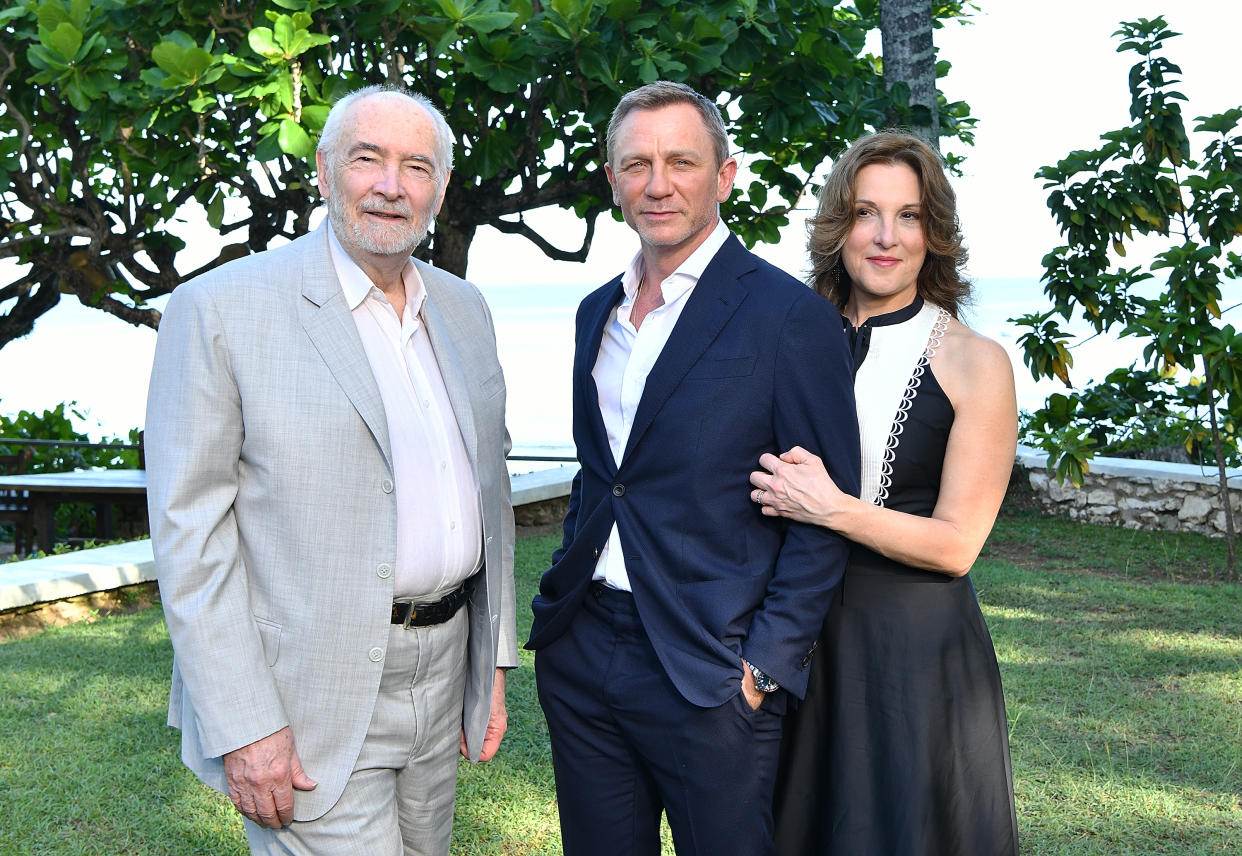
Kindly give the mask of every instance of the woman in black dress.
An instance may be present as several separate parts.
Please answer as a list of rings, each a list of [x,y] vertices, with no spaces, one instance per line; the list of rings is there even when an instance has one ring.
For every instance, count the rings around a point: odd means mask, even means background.
[[[854,542],[847,570],[830,610],[814,659],[807,698],[787,721],[777,788],[776,822],[780,856],[1009,856],[1018,850],[1004,699],[995,654],[969,574],[1002,502],[1014,458],[1017,422],[1012,368],[1003,348],[957,321],[958,309],[969,294],[953,193],[936,152],[913,136],[885,131],[859,140],[837,162],[821,194],[810,237],[814,287],[840,309],[853,348],[862,455],[863,497],[855,498],[838,491],[819,459],[800,448],[761,457],[751,496],[765,513],[830,527]]]

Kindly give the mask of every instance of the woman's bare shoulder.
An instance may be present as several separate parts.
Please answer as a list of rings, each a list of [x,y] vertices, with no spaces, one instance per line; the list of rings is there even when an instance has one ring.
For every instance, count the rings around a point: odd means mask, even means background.
[[[936,377],[955,406],[967,397],[977,399],[980,394],[994,395],[1007,392],[1008,396],[1013,396],[1014,380],[1010,358],[1003,346],[955,319],[951,319],[932,364]]]

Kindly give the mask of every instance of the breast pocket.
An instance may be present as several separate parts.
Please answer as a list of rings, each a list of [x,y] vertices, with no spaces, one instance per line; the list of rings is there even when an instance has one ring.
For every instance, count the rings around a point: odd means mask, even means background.
[[[688,378],[696,380],[720,379],[742,377],[753,374],[755,367],[756,357],[752,355],[717,359],[704,359],[699,361],[689,373]]]

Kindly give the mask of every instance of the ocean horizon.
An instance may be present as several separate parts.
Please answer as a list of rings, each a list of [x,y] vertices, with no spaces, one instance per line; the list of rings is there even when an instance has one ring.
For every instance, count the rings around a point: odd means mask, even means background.
[[[571,395],[574,319],[577,303],[598,285],[480,285],[492,311],[496,328],[500,358],[508,387],[508,426],[516,451],[525,454],[573,455]],[[1065,389],[1057,380],[1035,381],[1023,362],[1018,340],[1023,330],[1007,320],[1029,313],[1045,311],[1052,307],[1037,277],[1020,278],[982,278],[975,281],[974,302],[963,311],[962,322],[1001,344],[1010,356],[1020,410],[1037,410],[1051,393]],[[1071,377],[1079,386],[1102,380],[1109,371],[1140,358],[1143,344],[1140,340],[1097,337],[1076,347]],[[1085,331],[1085,325],[1068,324],[1067,329]]]
[[[93,437],[124,436],[130,428],[143,425],[147,383],[155,338],[154,330],[130,327],[114,318],[66,299],[37,323],[35,332],[0,349],[0,413],[13,414],[20,410],[39,412],[66,401],[76,401],[85,418],[75,420],[77,429]],[[580,300],[599,283],[534,285],[479,285],[493,313],[500,357],[508,387],[508,425],[516,455],[573,456],[571,384],[575,311]],[[1037,278],[977,278],[974,303],[963,313],[963,321],[1005,347],[1013,363],[1019,407],[1030,411],[1041,406],[1047,395],[1063,388],[1058,381],[1034,381],[1022,361],[1017,341],[1022,331],[1007,319],[1051,307]],[[1109,371],[1141,357],[1142,341],[1098,336],[1074,349],[1073,381],[1080,386],[1099,380]],[[533,468],[515,461],[515,471]]]

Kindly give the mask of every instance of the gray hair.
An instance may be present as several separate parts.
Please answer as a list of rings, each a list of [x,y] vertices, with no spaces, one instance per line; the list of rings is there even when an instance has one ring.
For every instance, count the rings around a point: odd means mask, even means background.
[[[443,115],[426,96],[401,87],[385,84],[368,86],[348,93],[334,103],[325,122],[317,147],[317,152],[322,154],[329,174],[340,160],[339,143],[342,123],[355,103],[370,96],[387,95],[404,97],[421,107],[432,120],[435,140],[435,165],[437,186],[443,187],[453,166],[453,135]]]
[[[613,163],[619,125],[629,113],[639,110],[652,110],[675,104],[689,104],[698,111],[713,142],[717,168],[729,158],[729,144],[728,135],[719,109],[714,102],[685,84],[661,80],[643,86],[624,95],[612,113],[608,126],[606,142],[608,162]]]

